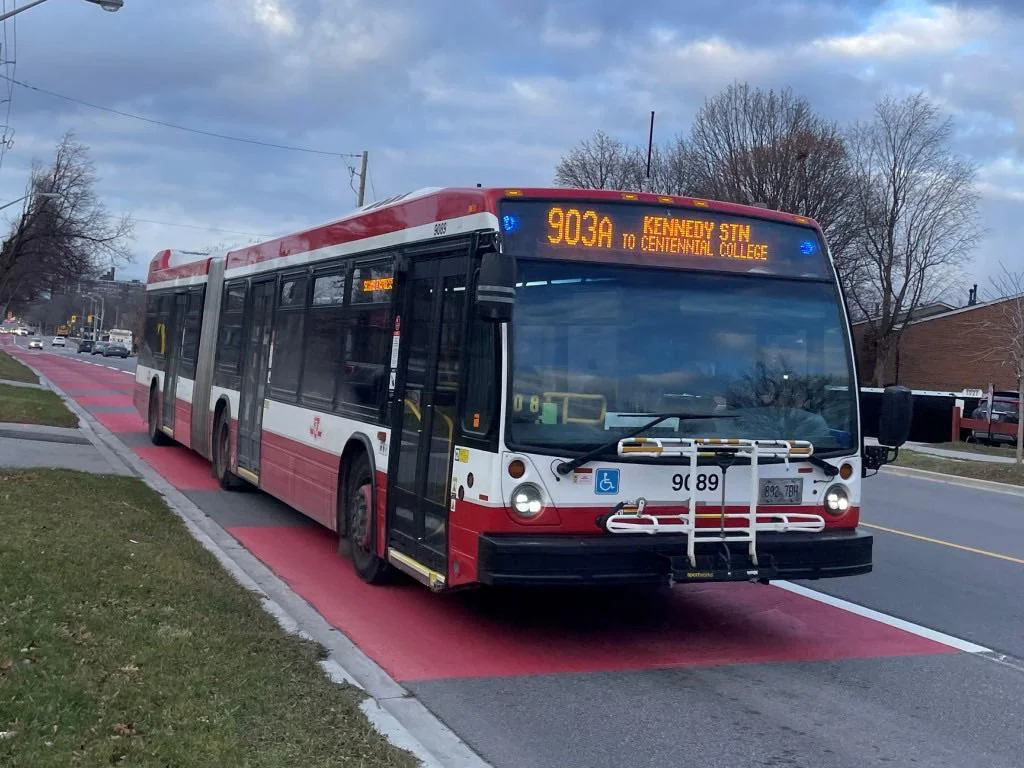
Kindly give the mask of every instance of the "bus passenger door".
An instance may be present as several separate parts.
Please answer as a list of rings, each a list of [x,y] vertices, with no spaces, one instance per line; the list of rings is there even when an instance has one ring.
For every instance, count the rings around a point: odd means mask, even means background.
[[[166,351],[166,368],[164,377],[163,398],[163,413],[162,424],[173,432],[175,426],[176,396],[178,374],[180,366],[185,320],[188,298],[188,293],[178,293],[173,297],[170,318],[170,326],[166,331],[166,337],[168,341],[168,347]]]
[[[452,452],[457,421],[456,410],[466,306],[467,256],[415,261],[410,271],[401,316],[401,368],[392,402],[392,445],[388,500],[389,540],[392,562],[428,583],[447,573],[448,518]]]
[[[252,284],[250,295],[251,305],[242,352],[242,374],[238,422],[237,455],[238,468],[256,477],[247,479],[257,483],[260,469],[260,438],[268,372],[272,314],[276,280],[272,279]]]

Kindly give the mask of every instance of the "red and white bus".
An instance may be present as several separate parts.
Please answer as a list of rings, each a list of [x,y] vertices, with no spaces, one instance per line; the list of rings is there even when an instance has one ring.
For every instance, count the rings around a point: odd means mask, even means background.
[[[911,404],[907,389],[887,390],[877,446],[864,446],[859,423],[858,389],[846,306],[823,234],[815,222],[789,213],[694,199],[591,189],[427,189],[366,206],[335,222],[215,256],[163,251],[151,261],[147,284],[147,317],[137,370],[135,401],[155,444],[175,440],[207,458],[225,490],[251,483],[338,533],[361,578],[375,584],[397,568],[437,590],[472,585],[621,584],[835,577],[871,571],[873,538],[858,529],[861,479],[887,462],[907,438]]]

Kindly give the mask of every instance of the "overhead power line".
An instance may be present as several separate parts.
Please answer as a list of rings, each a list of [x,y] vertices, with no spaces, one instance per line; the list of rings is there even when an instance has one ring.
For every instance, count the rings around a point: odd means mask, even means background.
[[[192,229],[203,231],[214,232],[259,238],[264,239],[270,239],[272,235],[258,233],[246,232],[194,225],[139,218],[131,216],[132,221],[135,222]]]
[[[14,85],[82,106],[116,115],[186,132],[242,143],[277,149],[334,157],[362,157],[361,153],[343,153],[275,143],[241,137],[180,125],[135,114],[99,105],[34,86],[0,73],[0,79],[6,80]]]

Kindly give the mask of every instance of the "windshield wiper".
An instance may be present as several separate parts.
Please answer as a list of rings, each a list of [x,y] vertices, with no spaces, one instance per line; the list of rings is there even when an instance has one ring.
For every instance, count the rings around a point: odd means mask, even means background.
[[[666,420],[676,418],[683,420],[712,419],[723,418],[738,418],[738,415],[713,414],[678,413],[668,413],[658,415],[648,423],[580,455],[571,460],[559,463],[556,468],[559,474],[566,475],[595,458],[605,453],[617,445],[619,441],[635,437]]]

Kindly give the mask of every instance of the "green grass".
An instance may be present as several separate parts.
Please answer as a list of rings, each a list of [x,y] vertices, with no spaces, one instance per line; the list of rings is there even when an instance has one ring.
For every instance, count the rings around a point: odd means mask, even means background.
[[[34,374],[25,366],[4,352],[0,351],[0,379],[5,380],[39,384],[38,377]]]
[[[285,634],[248,591],[239,586],[190,535],[157,494],[137,479],[88,475],[67,471],[0,471],[0,508],[3,518],[0,561],[0,713],[0,765],[32,768],[105,765],[158,766],[357,766],[365,768],[414,766],[412,756],[389,745],[370,725],[358,707],[364,695],[355,689],[330,683],[317,662],[324,656],[321,647]]]
[[[893,465],[970,478],[1020,485],[1024,485],[1024,467],[1013,464],[966,460],[962,461],[921,454],[905,448],[900,450],[899,457]]]
[[[78,418],[68,410],[61,398],[52,391],[0,384],[0,422],[8,422],[78,428]]]
[[[988,455],[1010,457],[1014,457],[1015,446],[1011,444],[1007,446],[992,446],[975,443],[957,442],[946,442],[942,443],[928,444],[929,447]]]

